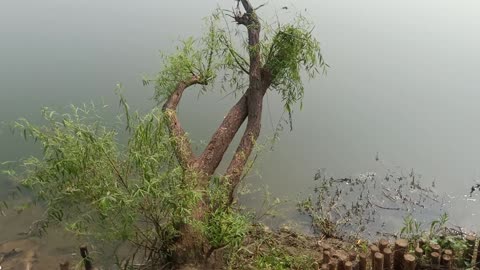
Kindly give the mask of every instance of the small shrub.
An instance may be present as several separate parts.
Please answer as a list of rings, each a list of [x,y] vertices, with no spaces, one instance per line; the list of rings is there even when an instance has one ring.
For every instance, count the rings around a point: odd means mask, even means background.
[[[298,269],[314,269],[314,261],[312,258],[305,255],[295,256],[290,255],[286,252],[280,249],[272,248],[269,252],[260,256],[256,259],[255,264],[258,269],[275,270]]]

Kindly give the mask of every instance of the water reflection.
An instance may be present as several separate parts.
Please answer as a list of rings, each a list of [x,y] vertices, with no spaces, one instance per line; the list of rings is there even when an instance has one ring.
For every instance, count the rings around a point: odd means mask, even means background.
[[[379,0],[353,1],[299,1],[277,0],[270,3],[260,11],[265,19],[286,18],[305,8],[316,24],[315,33],[322,42],[323,52],[331,67],[327,76],[307,84],[303,110],[295,113],[295,127],[292,132],[284,131],[273,153],[265,153],[258,168],[262,177],[252,177],[247,180],[254,184],[267,184],[276,196],[292,199],[289,215],[294,216],[293,206],[300,194],[304,194],[312,184],[312,176],[318,167],[325,167],[335,176],[354,175],[368,170],[383,176],[384,166],[371,159],[377,153],[391,161],[390,168],[416,168],[426,183],[434,181],[439,194],[449,194],[444,207],[457,224],[473,229],[479,221],[477,194],[467,198],[469,189],[480,175],[480,147],[478,118],[480,114],[477,66],[480,59],[480,36],[474,34],[480,29],[479,2],[436,0],[421,1],[409,0],[393,3]],[[216,1],[178,1],[165,3],[161,1],[124,2],[116,1],[76,2],[74,6],[68,1],[48,0],[29,3],[28,9],[23,1],[8,1],[0,11],[0,30],[2,37],[0,44],[0,121],[9,122],[21,117],[37,120],[41,106],[62,107],[69,103],[81,103],[104,98],[109,105],[118,103],[112,91],[118,82],[123,82],[132,107],[150,108],[151,89],[141,88],[141,73],[154,74],[159,68],[158,49],[171,50],[172,41],[182,36],[194,35],[200,30],[198,21],[216,7]],[[234,101],[232,97],[220,100],[222,95],[197,98],[196,92],[186,95],[180,112],[184,126],[197,142],[208,139],[221,120],[225,112]],[[36,147],[0,129],[0,161],[16,159],[37,152]],[[265,114],[264,135],[270,135],[274,132],[268,123],[277,121],[283,110],[278,97],[269,93],[269,113]],[[0,217],[0,240],[7,239],[26,226],[24,221],[15,222]],[[0,177],[0,197],[4,197],[12,187],[5,178]],[[400,215],[385,213],[393,221],[400,219]]]

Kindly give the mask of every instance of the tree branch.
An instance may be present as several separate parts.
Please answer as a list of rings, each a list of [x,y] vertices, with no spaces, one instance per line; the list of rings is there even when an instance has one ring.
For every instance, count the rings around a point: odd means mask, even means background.
[[[249,75],[249,86],[246,92],[230,110],[216,130],[202,154],[197,159],[193,154],[190,143],[176,116],[176,109],[183,92],[189,85],[202,83],[198,77],[193,76],[190,80],[180,83],[171,95],[163,107],[169,119],[169,129],[176,141],[175,149],[178,159],[184,167],[190,167],[201,172],[206,176],[212,176],[223,158],[225,153],[239,129],[248,117],[248,121],[246,129],[226,173],[227,178],[231,185],[230,195],[233,201],[233,193],[240,180],[249,157],[260,134],[263,97],[271,83],[271,74],[266,70],[262,68],[260,45],[260,32],[261,26],[254,9],[248,0],[240,0],[246,12],[243,16],[239,11],[234,15],[237,22],[247,25],[249,62],[240,57],[236,52],[230,50],[239,68]],[[242,63],[242,59],[249,66],[248,70]]]
[[[261,78],[261,63],[259,43],[260,28],[260,24],[255,14],[254,9],[248,0],[237,0],[242,3],[246,13],[242,15],[240,11],[234,13],[234,17],[237,23],[246,25],[249,38],[249,53],[250,59],[249,66],[249,70],[244,70],[249,76],[249,88],[237,103],[229,112],[221,124],[212,137],[209,143],[195,165],[209,175],[213,174],[220,163],[231,142],[248,115],[248,125],[253,126],[251,118],[257,119],[254,116],[250,117],[250,104],[252,101],[257,102],[257,98],[251,98],[252,94],[259,91],[262,85]],[[230,51],[234,56],[235,60],[238,61],[234,53]],[[240,68],[244,66],[237,62]],[[259,95],[263,98],[263,94]],[[243,167],[240,169],[243,171]]]
[[[238,24],[241,24],[246,26],[248,34],[248,48],[250,59],[249,75],[250,79],[250,89],[259,89],[261,82],[261,74],[260,70],[262,66],[261,59],[260,37],[261,25],[259,20],[256,14],[254,9],[249,0],[237,0],[242,3],[246,13],[243,14],[239,11],[234,14],[235,19]]]
[[[249,74],[248,69],[249,63],[235,50],[231,40],[231,36],[229,36],[229,41],[225,36],[221,36],[221,40],[223,44],[227,49],[230,54],[234,59],[235,62],[240,69],[247,74]],[[229,26],[228,28],[228,23],[224,15],[229,16],[228,14],[223,13],[223,18],[227,27],[229,33],[231,32]],[[236,17],[232,16],[230,17],[234,18]],[[235,12],[232,13],[235,14]]]
[[[256,142],[260,134],[261,126],[261,120],[263,105],[263,99],[266,89],[256,89],[256,91],[250,89],[251,90],[248,96],[247,107],[248,105],[248,120],[246,129],[243,135],[234,155],[228,167],[225,175],[230,184],[229,202],[233,203],[235,189],[240,181],[246,164],[252,152]]]
[[[263,7],[266,6],[267,3],[265,3],[260,5],[254,9],[255,11],[258,10]]]
[[[180,82],[164,104],[162,109],[165,113],[167,118],[168,126],[169,131],[174,140],[174,148],[175,154],[179,162],[183,168],[187,168],[191,166],[195,160],[195,156],[194,156],[190,142],[187,136],[178,119],[176,110],[182,96],[184,90],[190,86],[197,84],[203,84],[198,76],[192,76],[191,78],[185,81]]]
[[[250,64],[249,69],[249,88],[246,93],[247,101],[248,120],[246,129],[233,157],[228,167],[225,175],[230,184],[230,191],[229,198],[231,204],[233,201],[235,190],[241,179],[245,167],[251,153],[260,134],[261,126],[261,120],[263,105],[263,99],[265,94],[271,83],[271,74],[267,71],[262,69],[261,56],[260,37],[261,25],[256,14],[254,9],[249,0],[240,0],[246,12],[244,15],[239,12],[235,13],[235,19],[237,23],[247,26],[249,48],[248,48]]]
[[[235,62],[239,68],[247,74],[249,74],[249,72],[245,66],[244,65],[245,63],[248,67],[248,62],[234,50],[231,46],[227,45],[226,45],[230,54],[233,56]],[[241,63],[242,61],[243,63],[243,64]]]
[[[247,13],[253,13],[254,11],[254,9],[252,5],[249,0],[240,0],[243,6]]]
[[[204,171],[208,175],[212,175],[222,160],[225,153],[236,134],[248,115],[247,106],[247,98],[245,93],[241,98],[230,110],[222,122],[213,135],[205,149],[198,159],[197,158],[196,166]]]
[[[164,103],[163,107],[163,111],[166,111],[167,109],[172,110],[176,110],[181,98],[184,91],[188,87],[196,84],[200,84],[201,82],[199,77],[195,75],[191,75],[193,76],[189,79],[178,83],[178,84],[176,88],[170,95],[166,102]]]
[[[234,13],[234,18],[237,23],[240,24],[247,26],[257,23],[258,23],[258,21],[255,15],[255,10],[249,1],[250,0],[238,0],[238,3],[242,3],[243,8],[245,9],[245,13],[243,14],[239,11],[238,4],[237,7],[237,12]]]

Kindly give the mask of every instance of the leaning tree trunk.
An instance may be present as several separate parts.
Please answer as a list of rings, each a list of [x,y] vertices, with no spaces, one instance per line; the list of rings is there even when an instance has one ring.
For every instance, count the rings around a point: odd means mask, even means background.
[[[249,157],[252,152],[260,133],[263,101],[265,94],[271,83],[271,73],[262,65],[259,41],[260,37],[260,24],[254,9],[249,0],[239,0],[245,10],[245,13],[236,12],[234,17],[237,24],[246,26],[248,32],[249,54],[249,86],[245,93],[230,110],[225,118],[213,135],[202,154],[197,157],[193,153],[190,142],[177,117],[176,110],[184,91],[190,86],[203,83],[200,77],[194,75],[188,80],[179,82],[176,88],[164,104],[163,109],[168,118],[168,126],[170,133],[174,140],[175,156],[188,175],[192,175],[191,179],[186,178],[185,181],[196,181],[196,190],[207,190],[210,179],[222,160],[227,149],[243,123],[248,119],[246,129],[223,178],[230,183],[229,198],[231,204],[233,202],[235,189],[240,181]],[[196,269],[187,267],[195,267],[199,269],[213,269],[212,266],[206,266],[207,256],[211,254],[212,248],[201,232],[190,224],[179,224],[180,235],[175,246],[172,262],[177,269]],[[192,215],[193,220],[202,221],[209,211],[208,198],[203,198],[194,209]]]

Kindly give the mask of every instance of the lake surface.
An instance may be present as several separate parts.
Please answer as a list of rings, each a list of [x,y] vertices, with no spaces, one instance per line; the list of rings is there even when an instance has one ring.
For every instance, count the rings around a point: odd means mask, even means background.
[[[480,220],[479,202],[465,196],[480,177],[480,99],[478,67],[480,60],[480,21],[478,1],[410,0],[392,2],[379,0],[351,1],[338,0],[332,1],[272,1],[259,12],[265,19],[288,18],[301,11],[317,24],[314,32],[321,41],[324,55],[331,67],[327,75],[308,82],[302,111],[295,109],[293,131],[285,130],[273,151],[264,153],[256,168],[259,174],[252,174],[247,181],[258,184],[266,184],[274,195],[294,201],[310,192],[317,169],[325,168],[332,175],[340,177],[373,171],[381,173],[387,167],[408,173],[413,168],[427,184],[435,181],[437,191],[452,200],[446,206],[453,223],[473,229]],[[113,93],[116,83],[122,83],[132,107],[145,111],[152,107],[152,88],[142,87],[141,74],[154,74],[161,66],[158,50],[171,51],[176,39],[202,33],[200,19],[209,14],[218,4],[229,9],[233,1],[121,1],[74,1],[46,0],[42,1],[4,1],[0,10],[0,121],[8,123],[22,117],[38,121],[41,107],[48,106],[61,110],[71,103],[104,102],[116,110],[117,99]],[[221,94],[197,97],[196,93],[189,93],[184,99],[180,110],[182,123],[195,141],[201,143],[209,138],[234,100]],[[0,161],[13,160],[36,152],[38,148],[11,134],[7,127],[0,129]],[[278,96],[269,92],[266,106],[263,135],[271,136],[282,111]],[[0,216],[0,242],[15,237],[15,233],[27,227],[29,215],[15,219]],[[6,177],[0,176],[0,196],[5,197],[11,187]],[[375,161],[377,154],[382,162]]]

